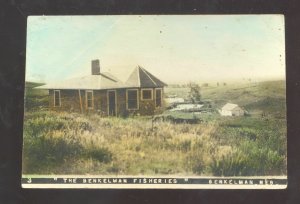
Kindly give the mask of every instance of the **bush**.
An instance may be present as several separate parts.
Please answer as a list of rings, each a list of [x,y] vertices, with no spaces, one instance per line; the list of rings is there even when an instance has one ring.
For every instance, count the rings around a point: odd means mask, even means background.
[[[285,161],[284,157],[278,154],[278,152],[271,150],[267,148],[260,148],[253,142],[244,142],[237,150],[227,155],[220,158],[213,158],[213,162],[210,165],[210,169],[214,176],[246,176],[269,175],[276,175],[285,174],[285,172],[282,172],[285,167]]]
[[[63,114],[59,114],[48,112],[31,112],[33,113],[29,113],[25,114],[24,133],[33,137],[43,134],[47,132],[58,130],[64,131],[71,130],[77,132],[87,131],[91,131],[92,130],[92,126],[88,120],[84,118],[71,116]]]
[[[40,96],[38,97],[29,97],[31,98],[27,97],[25,99],[25,107],[27,111],[30,110],[37,110],[43,108],[43,109],[47,109],[49,104],[49,101],[48,96]]]
[[[187,152],[186,162],[187,160],[186,165],[188,169],[189,170],[196,174],[200,175],[201,174],[207,174],[208,172],[208,166],[211,162],[211,158],[216,154],[216,145],[211,141],[209,137],[206,136],[202,138],[195,141],[192,145],[191,151]]]
[[[83,149],[81,142],[77,137],[83,131],[91,131],[91,126],[88,121],[78,118],[67,117],[63,114],[55,114],[48,112],[33,112],[25,115],[24,132],[23,142],[24,144],[23,154],[24,172],[31,173],[47,172],[55,167],[60,165],[70,159],[75,159],[81,156]]]
[[[112,159],[112,154],[107,148],[103,148],[92,146],[85,149],[84,157],[90,158],[96,160],[100,162],[104,162],[106,163],[111,161]]]
[[[194,173],[198,174],[202,174],[204,172],[205,168],[204,157],[203,159],[204,155],[200,153],[202,152],[195,152],[193,153],[187,157],[187,166],[191,168],[189,169]]]
[[[27,164],[22,166],[26,167],[24,172],[36,173],[43,172],[44,174],[47,169],[61,164],[71,158],[77,157],[82,152],[82,147],[79,142],[73,139],[66,138],[58,132],[54,132],[51,134],[45,134],[38,136],[32,137],[29,135],[24,135],[24,163]]]

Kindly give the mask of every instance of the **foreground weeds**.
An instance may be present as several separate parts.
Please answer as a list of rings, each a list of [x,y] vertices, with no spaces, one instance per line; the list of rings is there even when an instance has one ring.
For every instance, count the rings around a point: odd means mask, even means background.
[[[286,173],[286,131],[285,120],[271,119],[266,120],[248,117],[244,118],[218,118],[202,124],[175,124],[160,121],[152,124],[151,118],[144,117],[126,118],[103,118],[97,115],[84,115],[73,113],[61,113],[46,111],[42,112],[26,112],[25,116],[24,131],[23,174],[90,174],[153,175],[157,174],[198,175],[232,176],[261,175],[281,175]]]

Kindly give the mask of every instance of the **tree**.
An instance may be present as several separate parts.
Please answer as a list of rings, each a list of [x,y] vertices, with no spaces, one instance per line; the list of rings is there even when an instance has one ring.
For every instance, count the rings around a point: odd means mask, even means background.
[[[189,83],[188,86],[190,89],[188,97],[192,102],[193,103],[199,103],[201,101],[201,97],[200,90],[201,90],[199,85],[195,83]]]

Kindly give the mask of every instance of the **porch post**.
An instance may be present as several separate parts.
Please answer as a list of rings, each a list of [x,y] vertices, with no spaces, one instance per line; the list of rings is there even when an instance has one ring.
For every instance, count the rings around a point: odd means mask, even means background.
[[[80,106],[81,114],[83,111],[82,106],[82,102],[80,89],[78,89],[79,96]]]

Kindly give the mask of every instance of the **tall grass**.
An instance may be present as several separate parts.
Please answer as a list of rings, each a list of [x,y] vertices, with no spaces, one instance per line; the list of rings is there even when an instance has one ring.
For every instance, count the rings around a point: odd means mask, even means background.
[[[108,162],[111,158],[110,152],[104,148],[96,148],[92,145],[85,145],[80,138],[79,135],[84,135],[91,131],[92,127],[87,119],[81,117],[77,117],[73,114],[58,114],[45,111],[43,112],[33,112],[25,114],[24,133],[23,164],[25,172],[38,173],[44,172],[45,173],[55,173],[57,167],[64,165],[66,162],[82,158],[91,158],[99,161]]]
[[[73,113],[61,113],[44,111],[40,112],[25,112],[24,137],[23,174],[99,174],[154,175],[161,174],[196,175],[277,175],[286,173],[286,131],[285,120],[273,119],[268,121],[251,117],[231,119],[215,118],[209,122],[198,124],[173,124],[169,122],[156,122],[153,128],[150,117],[134,117],[125,119],[114,117],[103,118],[97,115],[84,115]]]

